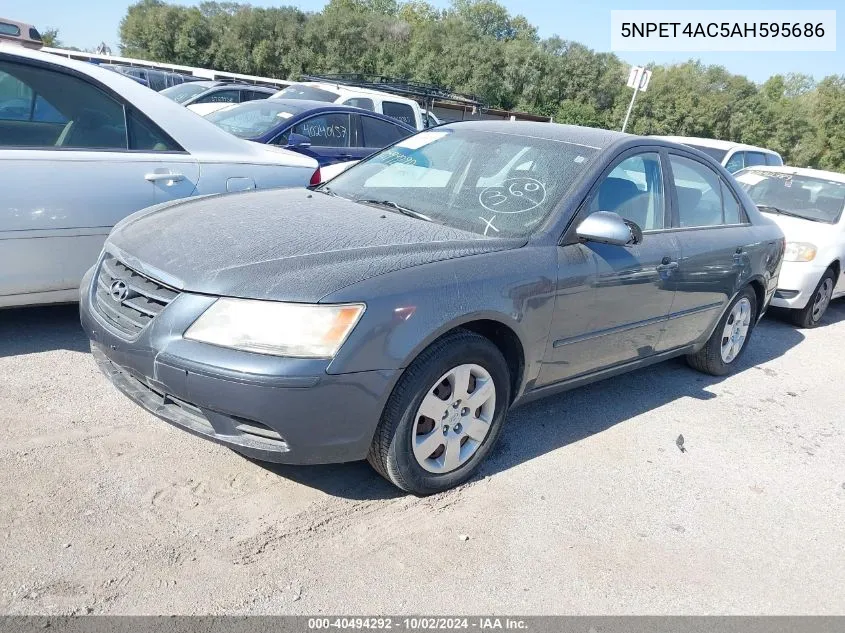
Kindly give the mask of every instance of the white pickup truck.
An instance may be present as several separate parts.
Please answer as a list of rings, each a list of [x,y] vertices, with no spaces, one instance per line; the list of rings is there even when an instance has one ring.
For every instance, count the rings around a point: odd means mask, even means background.
[[[348,105],[380,113],[399,120],[420,130],[427,128],[425,117],[418,103],[412,99],[365,88],[360,88],[326,82],[300,82],[287,87],[273,95],[273,98],[298,99],[303,99]]]

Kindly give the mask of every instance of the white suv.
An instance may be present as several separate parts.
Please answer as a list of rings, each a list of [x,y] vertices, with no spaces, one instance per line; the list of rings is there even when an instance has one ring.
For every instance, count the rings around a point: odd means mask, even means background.
[[[287,87],[273,95],[273,98],[296,99],[303,99],[348,105],[383,114],[399,120],[420,130],[426,129],[425,119],[418,103],[412,99],[370,89],[360,88],[325,82],[300,82]]]
[[[777,152],[765,148],[722,140],[693,137],[671,136],[656,136],[659,138],[693,147],[709,155],[723,165],[730,173],[734,173],[746,167],[765,166],[783,166],[783,159]]]

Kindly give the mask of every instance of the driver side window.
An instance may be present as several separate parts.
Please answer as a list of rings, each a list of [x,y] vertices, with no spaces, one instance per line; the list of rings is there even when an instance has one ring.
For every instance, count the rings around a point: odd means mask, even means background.
[[[628,157],[618,164],[602,181],[589,206],[589,212],[604,211],[614,212],[624,218],[637,224],[643,231],[658,230],[664,228],[665,209],[662,173],[659,155],[653,151]]]

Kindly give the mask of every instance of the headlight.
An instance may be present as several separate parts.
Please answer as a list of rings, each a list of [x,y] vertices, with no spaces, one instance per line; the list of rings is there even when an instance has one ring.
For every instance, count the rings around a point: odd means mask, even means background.
[[[264,354],[280,356],[318,358],[333,358],[364,312],[364,304],[326,305],[314,305],[243,299],[220,298],[205,311],[186,331],[185,338],[225,347]]]
[[[811,243],[797,242],[787,242],[785,248],[784,260],[792,262],[808,262],[814,259],[816,255],[817,249],[815,245]]]

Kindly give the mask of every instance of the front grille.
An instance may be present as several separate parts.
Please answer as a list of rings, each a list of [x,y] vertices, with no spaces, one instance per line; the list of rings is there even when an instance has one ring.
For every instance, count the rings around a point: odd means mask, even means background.
[[[107,255],[103,260],[97,273],[97,286],[94,304],[97,311],[106,321],[120,331],[128,335],[136,335],[171,302],[178,296],[179,292],[157,281],[130,268],[112,256]]]

